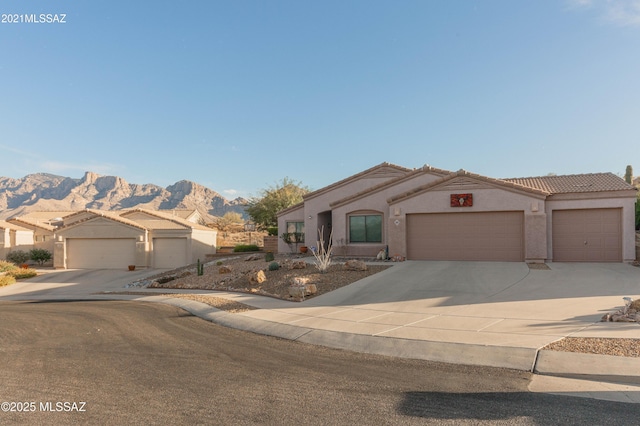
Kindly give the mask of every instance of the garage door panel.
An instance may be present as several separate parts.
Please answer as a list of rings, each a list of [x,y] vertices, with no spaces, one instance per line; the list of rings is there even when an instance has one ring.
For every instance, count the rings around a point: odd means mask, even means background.
[[[607,209],[555,210],[552,215],[552,231],[553,261],[598,262],[618,262],[622,261],[621,209]]]
[[[187,238],[154,238],[153,241],[154,263],[154,268],[174,268],[184,266],[188,264],[187,257]]]
[[[101,239],[91,239],[69,238],[67,241],[67,268],[74,269],[126,269],[128,265],[136,265],[135,246],[135,239],[125,238]]]
[[[413,214],[407,215],[407,255],[409,259],[420,260],[464,260],[523,261],[523,212],[483,212],[481,213],[419,214]]]

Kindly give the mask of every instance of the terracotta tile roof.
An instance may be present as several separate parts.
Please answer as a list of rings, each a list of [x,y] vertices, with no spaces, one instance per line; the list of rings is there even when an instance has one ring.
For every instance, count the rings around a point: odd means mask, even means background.
[[[133,213],[138,212],[144,213],[158,219],[129,219],[141,224],[142,224],[149,229],[182,229],[186,228],[211,231],[214,231],[214,229],[189,221],[177,215],[174,215],[172,210],[162,211],[138,208],[121,213],[121,217],[125,217]],[[171,222],[169,223],[161,224],[160,221]]]
[[[409,173],[412,169],[405,168],[391,163],[384,162],[382,163],[339,181],[314,191],[308,193],[303,196],[303,199],[306,200],[327,192],[357,179],[363,177],[386,171],[391,172],[398,172],[402,174]]]
[[[47,221],[44,221],[36,218],[28,217],[15,217],[10,219],[9,218],[9,222],[15,223],[19,225],[24,225],[36,227],[50,231],[54,231],[56,227],[52,225]]]
[[[551,194],[616,191],[630,190],[634,188],[621,178],[612,173],[594,173],[592,174],[581,174],[516,178],[502,179],[505,181],[545,191]]]
[[[0,220],[0,229],[6,229],[20,231],[30,231],[30,229],[22,227],[17,224],[9,222],[2,220]]]
[[[396,185],[401,182],[408,180],[420,174],[432,174],[444,177],[452,174],[452,172],[444,169],[435,168],[429,165],[426,165],[422,167],[408,172],[404,175],[378,184],[360,192],[330,203],[330,207],[334,208],[363,197],[367,195],[384,189]]]
[[[86,210],[79,211],[72,215],[66,216],[68,218],[88,212],[93,214],[93,215],[71,223],[56,229],[61,230],[73,227],[77,225],[99,217],[104,217],[127,225],[146,230],[143,226],[131,220],[124,218],[120,216],[116,213],[109,211],[100,210],[94,209],[84,209]]]
[[[391,204],[403,199],[412,197],[418,194],[428,191],[454,179],[462,177],[470,178],[474,180],[502,187],[506,189],[534,194],[540,197],[549,195],[548,191],[522,185],[516,182],[509,182],[505,180],[492,178],[477,174],[462,169],[450,174],[430,183],[416,187],[411,190],[389,198],[387,202]]]

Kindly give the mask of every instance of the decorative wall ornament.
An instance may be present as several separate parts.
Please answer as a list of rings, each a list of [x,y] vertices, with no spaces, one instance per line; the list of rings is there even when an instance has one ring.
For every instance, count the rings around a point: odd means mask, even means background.
[[[469,207],[473,206],[473,194],[470,193],[466,194],[450,194],[450,203],[451,207]]]

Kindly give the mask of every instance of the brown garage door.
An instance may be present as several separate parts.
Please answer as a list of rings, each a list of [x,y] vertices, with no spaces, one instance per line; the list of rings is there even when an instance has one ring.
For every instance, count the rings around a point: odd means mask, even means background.
[[[411,214],[407,215],[407,258],[414,260],[462,260],[485,261],[524,261],[523,212],[479,212],[474,213]]]
[[[621,209],[586,209],[584,210],[555,210],[552,214],[552,222],[553,260],[557,262],[622,262]]]

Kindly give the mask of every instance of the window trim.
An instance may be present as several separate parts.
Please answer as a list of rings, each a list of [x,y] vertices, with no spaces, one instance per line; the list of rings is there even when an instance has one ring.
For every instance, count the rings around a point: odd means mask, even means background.
[[[385,241],[384,226],[384,215],[382,212],[374,211],[361,211],[357,212],[352,212],[347,215],[347,233],[349,240],[349,244],[380,244]],[[376,241],[366,241],[366,216],[375,216],[380,218],[380,240]],[[365,217],[365,241],[352,241],[351,224],[351,217]]]

